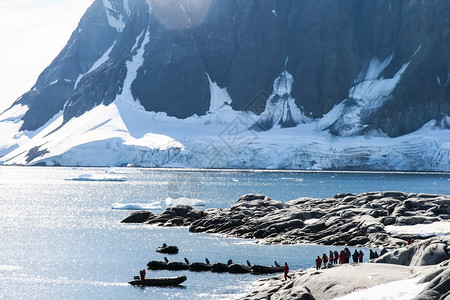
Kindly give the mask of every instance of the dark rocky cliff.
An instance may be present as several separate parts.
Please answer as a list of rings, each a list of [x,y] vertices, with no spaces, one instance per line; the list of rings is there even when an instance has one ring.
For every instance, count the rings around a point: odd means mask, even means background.
[[[381,130],[390,136],[399,136],[416,130],[427,122],[444,114],[450,115],[450,17],[450,1],[388,0],[373,1],[351,0],[346,1],[330,0],[305,1],[301,0],[211,0],[193,1],[185,0],[151,0],[151,14],[147,1],[96,0],[88,10],[62,52],[41,75],[32,90],[15,102],[30,106],[21,130],[35,130],[63,108],[65,121],[80,115],[101,103],[110,104],[122,90],[127,71],[126,63],[135,55],[148,29],[150,39],[144,49],[144,62],[131,86],[132,95],[149,111],[162,111],[179,118],[205,114],[209,110],[210,92],[207,74],[221,87],[226,87],[233,101],[231,105],[236,110],[251,110],[259,114],[264,110],[265,102],[272,91],[274,80],[286,69],[294,78],[291,95],[307,117],[320,118],[343,100],[349,98],[349,91],[374,58],[382,61],[392,55],[392,59],[378,78],[392,78],[404,64],[409,63],[395,89],[380,106],[363,115],[361,121],[367,130]],[[112,46],[109,59],[90,73],[91,67]],[[123,28],[114,28],[108,20],[108,15],[126,24]],[[330,126],[331,131],[339,135],[339,130]],[[86,74],[78,82],[80,74]]]

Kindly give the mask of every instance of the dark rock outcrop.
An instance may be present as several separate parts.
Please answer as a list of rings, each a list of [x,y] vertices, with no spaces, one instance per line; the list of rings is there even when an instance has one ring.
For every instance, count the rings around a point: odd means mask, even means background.
[[[138,212],[133,212],[130,216],[121,221],[123,223],[142,223],[146,222],[149,218],[151,218],[155,216],[153,213],[146,211],[136,211]]]
[[[327,245],[348,245],[353,246],[376,245],[396,248],[406,244],[407,240],[415,239],[419,240],[425,237],[406,235],[393,235],[385,230],[386,225],[394,225],[425,224],[449,219],[450,197],[442,195],[418,194],[409,194],[398,192],[372,192],[357,194],[339,194],[327,199],[301,198],[283,203],[258,194],[247,194],[238,199],[236,203],[227,209],[210,209],[199,211],[187,206],[172,207],[159,215],[148,218],[145,223],[167,226],[189,226],[190,232],[217,233],[246,238],[253,238],[262,239],[267,243],[317,243]],[[433,250],[434,245],[425,251],[447,251],[438,245],[438,249]],[[436,263],[436,260],[430,260],[429,264]],[[400,254],[408,257],[408,262],[410,254]]]

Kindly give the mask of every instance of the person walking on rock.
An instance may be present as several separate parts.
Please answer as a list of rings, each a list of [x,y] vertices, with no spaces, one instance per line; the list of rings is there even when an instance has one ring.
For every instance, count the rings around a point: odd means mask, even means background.
[[[315,261],[316,263],[316,270],[319,270],[321,268],[322,260],[318,255]]]
[[[359,256],[359,252],[355,249],[355,250],[352,256],[353,262],[354,263],[358,263]]]
[[[344,250],[341,250],[339,258],[339,264],[344,264],[346,260],[346,254]]]
[[[291,279],[291,276],[288,275],[289,271],[289,267],[287,263],[288,262],[285,262],[284,269],[284,279],[287,280],[287,278]]]
[[[323,263],[323,267],[326,268],[328,261],[328,257],[324,252],[322,258]]]
[[[349,263],[351,255],[351,254],[350,250],[346,247],[344,250],[345,254],[346,254],[346,258],[345,263]]]

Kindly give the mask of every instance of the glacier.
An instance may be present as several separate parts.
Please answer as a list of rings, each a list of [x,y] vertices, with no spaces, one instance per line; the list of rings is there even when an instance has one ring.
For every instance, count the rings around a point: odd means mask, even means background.
[[[90,166],[131,166],[154,167],[287,169],[325,170],[330,169],[357,170],[381,170],[450,171],[450,131],[436,126],[436,121],[431,121],[416,132],[401,137],[393,138],[379,136],[369,137],[363,136],[337,137],[326,131],[318,130],[319,119],[290,128],[273,128],[267,131],[258,131],[249,130],[256,116],[246,112],[237,112],[226,106],[216,112],[201,116],[195,116],[182,120],[159,113],[145,111],[133,104],[122,101],[116,101],[107,106],[101,104],[83,115],[64,124],[62,115],[56,116],[53,121],[32,138],[25,140],[19,135],[17,142],[23,143],[0,159],[0,163],[7,165],[35,165]]]
[[[162,112],[146,111],[132,93],[131,87],[144,61],[144,47],[152,41],[148,28],[139,35],[133,48],[134,55],[126,62],[126,76],[122,87],[110,105],[100,104],[78,117],[65,121],[62,110],[40,128],[34,131],[19,131],[22,122],[21,118],[29,108],[20,104],[14,105],[0,115],[0,164],[10,165],[89,166],[125,167],[130,166],[176,168],[209,168],[334,170],[450,171],[450,117],[443,114],[439,120],[431,120],[418,130],[409,134],[392,138],[381,132],[364,132],[360,116],[374,112],[390,95],[410,63],[404,63],[391,79],[380,76],[392,59],[392,54],[383,60],[374,57],[356,79],[347,99],[336,105],[321,118],[313,119],[305,116],[291,94],[294,77],[285,69],[273,80],[273,91],[267,99],[265,110],[259,115],[249,111],[235,111],[231,106],[232,100],[225,87],[221,87],[205,73],[210,85],[210,109],[205,115],[194,115],[182,120]],[[113,45],[92,66],[91,71],[108,60]]]

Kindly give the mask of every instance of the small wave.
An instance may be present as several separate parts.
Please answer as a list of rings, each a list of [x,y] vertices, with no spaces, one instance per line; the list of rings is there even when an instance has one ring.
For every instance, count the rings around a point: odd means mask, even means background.
[[[170,198],[166,198],[165,203],[168,206],[184,205],[193,206],[205,206],[206,204],[206,202],[202,200],[197,199],[187,198],[183,197],[175,199],[168,197]]]
[[[128,203],[124,204],[120,203],[116,203],[112,204],[112,209],[123,210],[158,210],[162,209],[161,202],[153,202],[151,203]]]
[[[285,177],[280,178],[283,180],[290,180],[295,181],[302,182],[305,180],[302,178],[295,178]]]
[[[23,267],[14,265],[0,265],[0,271],[18,271],[23,270]]]

